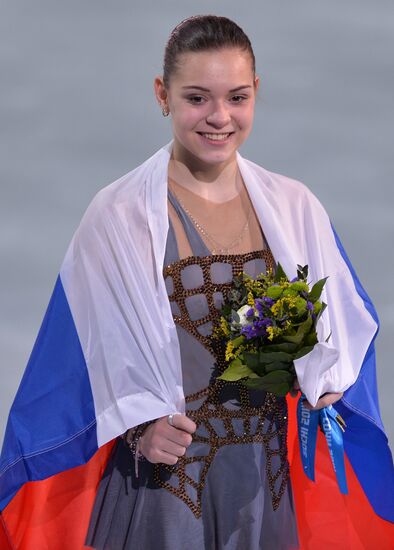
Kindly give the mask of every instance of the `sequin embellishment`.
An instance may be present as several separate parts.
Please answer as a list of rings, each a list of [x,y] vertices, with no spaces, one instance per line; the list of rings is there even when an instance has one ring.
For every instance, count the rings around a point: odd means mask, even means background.
[[[264,260],[266,269],[275,269],[275,262],[271,252],[267,249],[241,254],[201,256],[191,256],[172,263],[164,268],[163,274],[165,279],[170,278],[172,285],[168,292],[173,311],[174,322],[182,327],[202,343],[215,359],[215,371],[208,386],[197,392],[186,396],[186,404],[203,399],[202,405],[197,409],[191,410],[187,409],[187,415],[198,425],[192,441],[206,444],[210,452],[201,456],[181,456],[176,465],[154,464],[154,476],[156,484],[167,489],[185,502],[197,518],[201,517],[201,501],[203,488],[208,471],[218,449],[224,445],[233,444],[259,443],[264,446],[266,457],[266,472],[273,508],[277,509],[286,487],[289,475],[289,466],[287,458],[287,404],[285,398],[278,398],[271,393],[262,394],[262,403],[257,406],[251,404],[249,390],[238,382],[226,382],[215,378],[225,369],[224,352],[223,346],[210,336],[212,325],[219,317],[220,313],[215,304],[215,296],[231,287],[233,278],[243,272],[246,262],[260,258]],[[187,299],[197,295],[205,295],[209,313],[196,320],[191,320],[187,306]],[[185,288],[182,278],[182,272],[192,265],[200,266],[202,273],[201,284],[192,288]],[[231,268],[232,276],[228,282],[217,283],[212,280],[212,264],[218,262],[228,264]],[[234,409],[226,407],[223,394],[230,384],[238,393],[240,406]],[[194,479],[186,473],[188,465],[199,461],[201,466],[199,480]],[[219,419],[225,428],[226,436],[217,433],[209,419]],[[233,421],[243,423],[243,431],[240,435],[235,428]]]

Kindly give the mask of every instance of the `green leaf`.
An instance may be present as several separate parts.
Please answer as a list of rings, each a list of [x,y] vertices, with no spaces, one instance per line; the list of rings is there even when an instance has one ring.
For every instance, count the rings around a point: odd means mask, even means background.
[[[285,362],[283,363],[291,362],[293,358],[291,354],[282,351],[272,352],[262,352],[262,350],[259,354],[259,362],[264,364],[274,362]]]
[[[308,265],[305,266],[297,265],[297,275],[298,279],[307,281],[308,271]]]
[[[241,379],[250,375],[254,375],[253,371],[247,366],[242,363],[238,357],[232,361],[227,369],[217,378],[229,381],[236,381]]]
[[[267,373],[272,372],[276,370],[290,370],[292,363],[284,362],[275,362],[265,365],[266,374]]]
[[[241,322],[240,321],[240,317],[238,313],[233,308],[231,311],[231,319],[237,323]]]
[[[314,284],[310,293],[309,294],[309,299],[312,303],[319,299],[324,286],[328,278],[329,277],[325,277]]]
[[[258,353],[250,352],[243,352],[242,356],[243,356],[244,361],[249,368],[252,369],[257,368],[260,363],[259,359],[259,355]]]
[[[242,383],[249,388],[265,390],[279,396],[285,396],[291,388],[293,384],[294,380],[294,375],[287,371],[278,370],[278,371],[271,372],[264,376],[259,379],[247,380],[243,381]]]
[[[287,370],[278,370],[269,373],[263,377],[262,378],[263,381],[268,384],[268,383],[275,384],[281,382],[288,382],[292,381],[293,375]]]
[[[310,330],[313,324],[313,320],[312,320],[311,316],[308,316],[306,320],[299,325],[296,334],[293,336],[282,336],[283,340],[287,342],[299,344],[301,344],[305,336]]]
[[[316,314],[315,325],[319,319],[324,311],[327,307],[327,304],[323,302],[322,303],[321,308],[317,315]]]
[[[250,389],[259,389],[263,390],[264,388],[262,387],[261,378],[262,377],[259,377],[255,378],[249,378],[241,381],[241,383],[245,386]]]
[[[245,340],[245,336],[243,335],[241,335],[232,340],[232,342],[234,349],[235,349],[241,345]]]
[[[305,344],[308,346],[314,346],[318,341],[317,335],[315,330],[314,329],[306,336],[305,340]]]
[[[288,353],[290,353],[295,352],[298,346],[296,343],[284,342],[283,343],[275,344],[270,345],[270,344],[265,345],[260,351],[260,353],[269,353],[278,351],[282,351]]]
[[[288,280],[287,276],[282,267],[280,263],[278,261],[277,265],[274,280],[275,282],[279,282],[283,279],[285,279],[287,282]]]

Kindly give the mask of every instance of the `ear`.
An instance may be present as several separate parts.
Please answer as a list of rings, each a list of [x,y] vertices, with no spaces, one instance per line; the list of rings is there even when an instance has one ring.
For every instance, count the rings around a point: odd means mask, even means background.
[[[258,90],[260,85],[260,77],[256,75],[254,81],[254,87],[256,94]]]
[[[161,108],[162,108],[166,105],[167,105],[168,96],[167,95],[167,91],[164,85],[163,79],[161,76],[157,76],[154,80],[154,89],[155,95],[158,101]]]

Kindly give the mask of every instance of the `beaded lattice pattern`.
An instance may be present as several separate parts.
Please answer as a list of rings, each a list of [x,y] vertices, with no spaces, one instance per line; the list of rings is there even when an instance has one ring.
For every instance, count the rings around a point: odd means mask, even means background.
[[[218,449],[224,445],[233,444],[259,443],[264,446],[266,457],[266,472],[273,508],[277,509],[287,484],[289,473],[286,442],[287,432],[287,406],[285,398],[278,398],[272,394],[260,392],[260,405],[251,404],[249,390],[239,382],[227,382],[216,378],[226,367],[223,344],[205,331],[201,331],[201,327],[209,325],[210,329],[220,317],[220,311],[215,305],[214,297],[230,288],[234,277],[242,273],[247,262],[259,258],[265,261],[266,269],[275,269],[275,262],[270,249],[240,254],[202,256],[191,256],[170,264],[164,270],[164,279],[171,278],[172,286],[169,292],[169,299],[173,309],[173,317],[176,324],[180,325],[204,345],[215,359],[215,370],[207,387],[193,394],[186,396],[186,404],[203,399],[202,405],[197,409],[187,409],[187,414],[197,424],[197,429],[193,436],[193,442],[205,443],[209,451],[202,456],[180,457],[176,465],[154,464],[154,475],[156,483],[176,495],[186,503],[197,518],[201,517],[202,492],[208,471]],[[197,294],[206,296],[209,313],[194,321],[190,318],[186,303],[187,299]],[[182,272],[190,265],[198,265],[202,271],[201,285],[192,288],[185,288],[182,281]],[[232,277],[228,282],[216,283],[212,280],[211,266],[218,262],[229,264],[232,270]],[[226,408],[224,394],[230,385],[237,394],[240,406],[236,408]],[[188,465],[199,461],[201,467],[198,481],[187,474]],[[210,420],[217,419],[225,429],[226,434],[217,433]],[[241,435],[235,428],[233,421],[237,419],[244,426]]]

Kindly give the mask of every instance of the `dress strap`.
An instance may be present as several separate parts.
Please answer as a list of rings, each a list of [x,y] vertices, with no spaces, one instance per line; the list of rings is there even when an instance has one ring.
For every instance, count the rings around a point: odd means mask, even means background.
[[[178,249],[175,232],[170,216],[168,216],[169,228],[167,237],[165,253],[164,262],[164,267],[169,265],[174,262],[178,261],[180,259]]]
[[[175,210],[181,222],[190,245],[193,255],[198,256],[205,256],[212,255],[190,218],[186,213],[173,193],[168,188],[168,198],[171,204]],[[174,234],[173,226],[172,230]],[[179,260],[179,253],[178,258]]]

